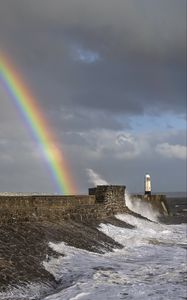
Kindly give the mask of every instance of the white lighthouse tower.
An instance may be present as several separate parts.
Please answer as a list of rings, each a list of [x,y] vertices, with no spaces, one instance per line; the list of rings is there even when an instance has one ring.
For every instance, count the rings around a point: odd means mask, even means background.
[[[149,174],[146,174],[145,177],[144,186],[145,184],[145,195],[151,195],[151,179]]]

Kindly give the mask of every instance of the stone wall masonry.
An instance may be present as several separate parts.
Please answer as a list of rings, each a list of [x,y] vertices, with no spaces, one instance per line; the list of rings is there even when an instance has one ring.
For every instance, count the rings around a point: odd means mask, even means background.
[[[103,203],[113,205],[117,204],[118,206],[120,202],[120,204],[125,205],[125,186],[111,185],[100,185],[95,188],[90,188],[89,191],[89,195],[95,195],[96,199],[96,202],[101,203]]]
[[[87,219],[85,220],[103,218],[128,211],[125,202],[125,186],[120,186],[112,185],[110,186],[98,186],[95,188],[89,189],[89,195],[77,196],[79,195],[73,196],[39,195],[30,195],[24,196],[20,195],[16,196],[0,195],[0,224],[21,222],[48,221],[54,222],[69,219],[80,220]],[[166,200],[164,195],[153,195],[149,196],[139,195],[133,195],[135,201],[137,197],[143,201],[147,201],[156,209],[161,213],[167,214],[168,209]]]
[[[69,219],[80,220],[87,219],[85,220],[103,218],[125,211],[124,187],[118,186],[99,186],[93,191],[97,191],[91,195],[75,196],[38,195],[30,195],[24,196],[20,195],[16,196],[0,196],[0,224],[22,222],[47,221],[52,221],[52,222]]]
[[[95,196],[46,196],[35,196],[29,195],[31,196],[0,196],[0,223],[8,223],[24,221],[36,221],[51,220],[49,221],[62,220],[76,215],[78,216],[80,206],[85,212],[89,207],[95,206]]]

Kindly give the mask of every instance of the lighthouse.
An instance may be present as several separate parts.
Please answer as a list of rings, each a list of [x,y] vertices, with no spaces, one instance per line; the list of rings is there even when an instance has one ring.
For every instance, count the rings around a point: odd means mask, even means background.
[[[145,188],[145,195],[151,195],[151,179],[149,174],[146,174],[145,177],[145,182],[144,180]]]

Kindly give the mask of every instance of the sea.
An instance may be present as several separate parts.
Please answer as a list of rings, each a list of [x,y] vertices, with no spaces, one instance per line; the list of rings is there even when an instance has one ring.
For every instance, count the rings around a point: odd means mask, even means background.
[[[98,228],[108,236],[123,245],[123,249],[116,249],[112,252],[106,252],[102,254],[95,253],[69,246],[63,242],[56,244],[49,241],[49,246],[59,254],[59,257],[52,257],[43,262],[43,266],[61,283],[57,289],[49,291],[47,296],[43,296],[46,289],[46,295],[48,287],[39,283],[37,284],[28,283],[26,287],[15,287],[7,293],[0,293],[0,300],[10,299],[31,300],[37,299],[44,300],[105,300],[132,299],[143,300],[147,299],[162,300],[166,300],[187,299],[187,237],[186,232],[187,228],[185,223],[173,224],[165,224],[160,222],[157,215],[148,209],[147,210],[137,206],[134,210],[146,215],[151,221],[127,214],[119,214],[115,217],[134,226],[134,229],[123,228],[108,224],[101,223]],[[133,209],[130,199],[128,205]],[[178,209],[180,204],[175,204]]]

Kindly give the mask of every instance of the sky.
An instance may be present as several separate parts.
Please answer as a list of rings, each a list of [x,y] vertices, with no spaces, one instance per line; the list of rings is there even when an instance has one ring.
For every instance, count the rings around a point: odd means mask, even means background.
[[[152,179],[152,188],[154,192],[186,191],[186,83],[186,0],[52,0],[0,0],[0,50],[7,54],[18,67],[19,71],[41,108],[51,128],[58,138],[59,146],[64,153],[79,193],[87,193],[87,188],[97,183],[95,179],[99,178],[100,182],[125,185],[130,192],[144,192],[144,174],[149,173]],[[55,192],[53,183],[40,154],[40,147],[34,142],[12,100],[0,81],[0,192]]]

